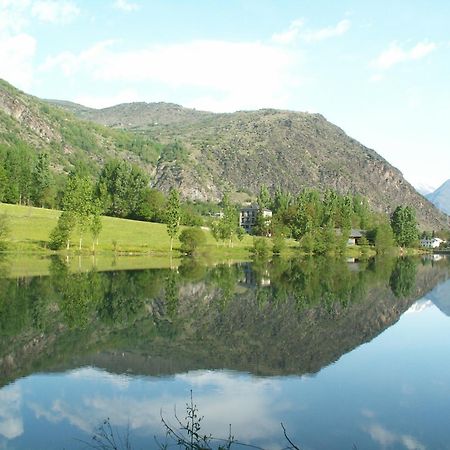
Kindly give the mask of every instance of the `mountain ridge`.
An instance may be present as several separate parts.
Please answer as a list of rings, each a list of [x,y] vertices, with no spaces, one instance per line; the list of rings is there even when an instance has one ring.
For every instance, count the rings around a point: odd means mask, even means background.
[[[166,192],[175,186],[185,199],[218,201],[226,191],[242,200],[254,198],[263,183],[273,192],[277,187],[297,195],[303,188],[327,189],[331,188],[343,194],[356,193],[366,196],[372,209],[389,214],[400,204],[409,204],[417,210],[417,217],[422,229],[441,229],[447,225],[446,217],[413,188],[403,177],[400,171],[375,152],[349,136],[339,127],[329,122],[320,114],[270,109],[229,113],[213,113],[191,109],[168,103],[130,103],[97,110],[65,101],[45,101],[21,92],[5,82],[0,82],[0,144],[9,145],[8,136],[19,137],[38,151],[44,149],[49,151],[55,167],[67,172],[77,158],[94,162],[92,171],[98,170],[108,158],[126,159],[142,166],[151,177],[153,186]],[[170,145],[170,158],[162,152],[166,145]]]

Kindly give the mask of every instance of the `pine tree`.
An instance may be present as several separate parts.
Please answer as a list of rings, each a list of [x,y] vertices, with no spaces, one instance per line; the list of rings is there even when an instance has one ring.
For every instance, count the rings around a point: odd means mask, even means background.
[[[43,207],[45,206],[49,206],[51,202],[50,195],[52,194],[50,193],[52,182],[52,175],[50,171],[49,162],[49,157],[47,153],[42,153],[38,155],[38,159],[32,174],[32,200],[34,205]]]

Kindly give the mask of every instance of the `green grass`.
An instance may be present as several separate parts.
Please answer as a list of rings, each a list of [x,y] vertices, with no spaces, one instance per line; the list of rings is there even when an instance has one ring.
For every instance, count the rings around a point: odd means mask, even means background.
[[[86,255],[80,260],[70,260],[74,270],[88,270],[93,267],[103,270],[122,268],[166,267],[174,262],[170,260],[170,241],[164,224],[137,221],[108,217],[102,217],[103,226],[99,237],[95,260],[91,261],[92,247],[92,238],[88,233],[83,237],[82,254]],[[60,212],[48,209],[6,204],[0,203],[0,214],[7,214],[10,230],[7,242],[7,249],[10,254],[35,254],[36,258],[32,261],[27,259],[17,265],[21,267],[30,267],[25,271],[33,274],[34,268],[40,267],[38,273],[46,273],[48,265],[48,259],[41,257],[52,253],[48,248],[49,234],[56,225]],[[253,236],[245,235],[242,241],[235,239],[231,248],[225,243],[217,243],[210,232],[205,230],[207,238],[206,244],[199,249],[199,256],[209,263],[214,263],[231,260],[236,261],[248,260],[252,257],[250,251],[253,246]],[[289,239],[286,243],[286,248],[281,254],[285,257],[293,257],[302,255],[295,240]],[[71,254],[78,253],[78,234],[75,230],[72,237]],[[347,252],[348,256],[359,257],[362,250],[358,247],[348,247]],[[131,255],[144,255],[163,258],[156,262],[145,261],[142,256],[134,260]],[[178,257],[180,242],[175,238],[173,257]],[[268,248],[272,247],[272,240],[267,238]],[[369,256],[373,255],[373,249],[368,249]],[[112,262],[115,256],[115,263]],[[127,259],[122,258],[127,255]],[[65,250],[61,253],[66,254]]]
[[[113,252],[121,254],[126,253],[140,253],[163,254],[169,253],[170,241],[164,224],[153,223],[108,217],[102,217],[102,230],[99,236],[97,252]],[[55,210],[7,204],[0,203],[0,214],[7,214],[10,230],[8,241],[8,249],[13,252],[27,252],[48,253],[49,234],[56,225],[60,212]],[[246,235],[243,240],[234,242],[232,249],[223,244],[217,245],[210,232],[205,230],[207,237],[207,243],[201,250],[217,257],[224,258],[231,256],[235,258],[244,257],[248,258],[249,250],[253,243],[252,237]],[[82,251],[90,253],[92,248],[92,237],[87,233],[83,238]],[[72,237],[72,249],[77,250],[79,236],[76,230]],[[180,242],[175,239],[173,248],[178,249]]]

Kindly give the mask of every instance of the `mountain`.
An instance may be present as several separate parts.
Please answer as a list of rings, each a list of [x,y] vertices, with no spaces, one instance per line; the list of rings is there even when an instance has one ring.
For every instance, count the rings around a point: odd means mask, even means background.
[[[420,225],[427,229],[439,229],[446,226],[446,218],[405,180],[400,171],[391,165],[374,151],[365,147],[319,114],[268,109],[221,114],[199,111],[168,103],[131,103],[98,110],[63,101],[45,101],[28,95],[0,80],[0,144],[11,146],[21,142],[38,150],[47,148],[56,171],[66,172],[79,160],[89,164],[94,173],[109,158],[117,157],[138,163],[149,173],[156,188],[167,191],[172,187],[177,187],[185,198],[201,200],[219,200],[227,190],[237,199],[245,200],[255,195],[263,183],[274,191],[278,186],[295,194],[305,187],[332,188],[342,193],[359,193],[367,198],[372,208],[390,214],[400,203],[415,207]]]
[[[191,124],[204,119],[214,116],[214,113],[185,108],[177,104],[160,102],[158,103],[151,103],[139,102],[122,104],[102,109],[93,109],[73,102],[57,100],[44,100],[47,102],[63,108],[71,112],[80,118],[98,123],[105,126],[119,128],[135,130],[144,130],[150,127],[161,125],[170,125],[179,123],[184,124]]]
[[[340,192],[357,192],[367,197],[373,209],[389,213],[399,204],[410,204],[416,208],[421,225],[428,228],[440,228],[446,225],[444,217],[404,179],[401,173],[375,152],[346,135],[344,131],[327,121],[322,115],[269,109],[256,111],[241,111],[229,114],[216,114],[184,108],[178,105],[161,103],[131,103],[98,110],[92,109],[81,113],[83,106],[72,107],[73,112],[83,118],[104,125],[129,130],[163,143],[179,141],[188,154],[184,161],[160,161],[156,167],[155,186],[166,191],[172,186],[177,186],[185,196],[195,199],[218,199],[225,190],[240,193],[243,199],[256,194],[263,183],[273,190],[278,186],[295,193],[305,187],[332,188]]]
[[[438,208],[446,214],[450,215],[450,178],[442,185],[432,193],[426,195],[426,198]]]
[[[123,131],[100,126],[92,122],[82,120],[60,108],[51,105],[35,97],[26,94],[0,79],[0,146],[12,147],[27,146],[37,151],[46,150],[50,155],[53,168],[57,172],[68,172],[77,162],[85,162],[94,172],[109,158],[117,158],[126,159],[144,166],[147,170],[151,171],[160,155],[160,146],[146,137],[140,136]],[[67,109],[67,104],[62,101]]]

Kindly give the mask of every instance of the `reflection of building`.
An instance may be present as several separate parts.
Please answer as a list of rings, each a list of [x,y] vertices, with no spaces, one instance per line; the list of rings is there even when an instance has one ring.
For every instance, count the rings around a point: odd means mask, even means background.
[[[242,265],[243,272],[242,270],[242,276],[239,281],[243,285],[253,287],[261,286],[262,287],[269,287],[271,284],[270,274],[268,270],[264,270],[261,274],[254,271],[251,264],[246,263]]]
[[[435,238],[424,238],[420,240],[420,244],[422,247],[429,248],[438,248],[444,241],[442,239],[434,237]]]
[[[239,216],[239,224],[247,233],[251,233],[253,228],[257,221],[258,215],[260,212],[260,207],[256,204],[250,204],[241,208]],[[272,216],[272,211],[268,209],[264,208],[261,211],[262,217],[265,223],[269,226]]]

